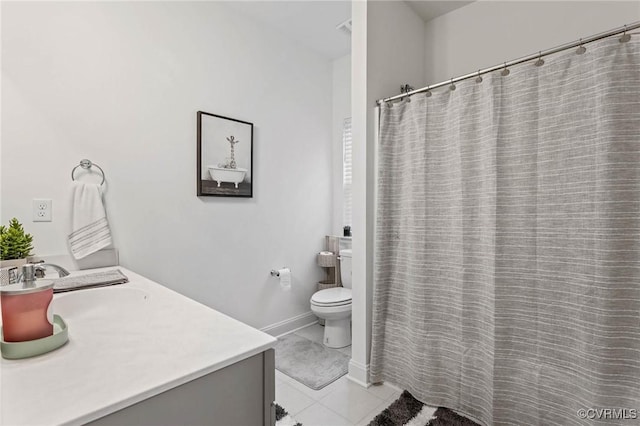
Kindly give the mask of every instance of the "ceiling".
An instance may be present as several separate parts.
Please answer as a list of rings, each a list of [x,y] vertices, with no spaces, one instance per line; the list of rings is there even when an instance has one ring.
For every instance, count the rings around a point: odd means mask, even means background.
[[[274,28],[286,36],[297,40],[303,45],[332,60],[350,53],[351,49],[351,43],[350,36],[335,27],[351,17],[351,1],[339,0],[335,1],[329,0],[299,0],[277,1],[262,0],[260,1],[227,1],[226,4],[235,9],[270,27]],[[439,1],[424,0],[412,1],[405,1],[425,22],[434,18],[471,3],[472,1],[443,0]]]
[[[350,53],[351,40],[349,35],[336,29],[338,25],[351,17],[351,1],[335,1],[317,0],[315,1],[231,1],[227,2],[231,7],[279,31],[290,38],[294,38],[304,45],[330,59],[336,59]]]
[[[414,11],[418,15],[426,22],[440,16],[459,8],[468,5],[474,1],[445,1],[415,0],[404,0]]]

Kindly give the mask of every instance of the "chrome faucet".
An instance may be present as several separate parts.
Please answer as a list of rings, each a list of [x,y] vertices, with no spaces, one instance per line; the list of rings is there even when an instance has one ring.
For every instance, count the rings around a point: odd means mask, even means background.
[[[54,269],[58,272],[59,277],[64,277],[69,275],[70,273],[64,268],[54,264],[40,263],[34,264],[28,263],[23,265],[20,273],[17,278],[17,282],[33,283],[36,278],[43,278],[45,275],[45,271],[46,267],[50,267]]]
[[[53,264],[43,263],[39,263],[34,265],[35,270],[37,275],[41,277],[44,277],[46,268],[49,267],[57,271],[59,276],[60,277],[64,277],[69,275],[70,273],[64,268],[60,266]]]

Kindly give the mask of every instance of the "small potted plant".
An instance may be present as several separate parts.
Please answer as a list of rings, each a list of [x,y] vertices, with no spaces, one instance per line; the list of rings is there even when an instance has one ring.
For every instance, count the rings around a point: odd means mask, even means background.
[[[21,223],[15,217],[9,221],[9,226],[0,225],[0,267],[19,267],[27,262],[27,258],[32,255],[33,245],[33,237],[25,232]]]

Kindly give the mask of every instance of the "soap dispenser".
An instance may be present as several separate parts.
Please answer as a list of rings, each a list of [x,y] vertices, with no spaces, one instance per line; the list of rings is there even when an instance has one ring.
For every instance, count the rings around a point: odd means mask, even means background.
[[[19,342],[33,340],[51,336],[53,332],[52,316],[48,309],[53,297],[53,280],[36,280],[34,264],[27,264],[22,267],[22,272],[19,282],[15,284],[0,286],[0,299],[2,315],[2,328],[3,340],[7,342]]]

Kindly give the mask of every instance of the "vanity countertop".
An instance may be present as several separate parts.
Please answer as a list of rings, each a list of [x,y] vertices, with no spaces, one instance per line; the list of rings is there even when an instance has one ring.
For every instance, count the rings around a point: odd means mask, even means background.
[[[274,346],[276,339],[124,268],[100,268],[99,270],[120,269],[131,281],[121,285],[56,294],[52,303],[54,313],[61,315],[69,327],[69,342],[58,350],[33,358],[18,360],[0,359],[0,425],[21,425],[84,424],[257,354]],[[93,272],[83,271],[76,274]]]

